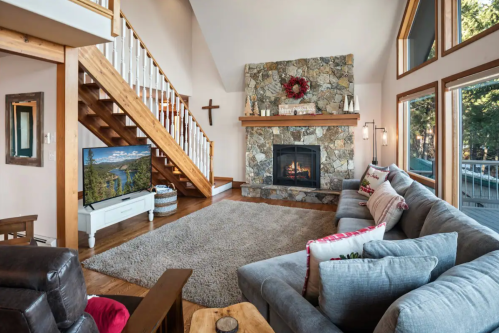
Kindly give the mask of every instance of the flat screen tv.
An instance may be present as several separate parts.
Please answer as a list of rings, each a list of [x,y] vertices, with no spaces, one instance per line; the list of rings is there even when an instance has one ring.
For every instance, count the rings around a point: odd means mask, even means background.
[[[152,182],[151,161],[151,145],[138,145],[136,146],[106,147],[102,148],[84,148],[82,153],[83,163],[83,205],[87,206],[95,203],[147,189],[151,187]]]

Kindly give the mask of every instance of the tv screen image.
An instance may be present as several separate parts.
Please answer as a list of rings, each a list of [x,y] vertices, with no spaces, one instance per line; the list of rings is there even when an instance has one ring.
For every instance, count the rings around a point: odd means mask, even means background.
[[[151,185],[151,145],[138,145],[136,146],[108,147],[100,148],[83,148],[83,204],[86,206],[102,201],[131,193],[148,189]]]

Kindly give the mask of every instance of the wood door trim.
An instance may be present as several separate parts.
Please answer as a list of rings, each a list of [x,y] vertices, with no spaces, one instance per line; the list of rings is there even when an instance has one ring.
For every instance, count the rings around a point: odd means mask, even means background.
[[[458,152],[454,149],[456,139],[456,129],[457,125],[455,120],[458,115],[457,114],[456,106],[454,104],[450,113],[452,121],[452,140],[451,138],[452,149],[451,174],[450,181],[448,176],[445,172],[448,162],[445,158],[447,153],[448,145],[446,138],[446,133],[445,126],[443,128],[442,137],[442,145],[443,163],[442,167],[443,175],[443,180],[442,187],[444,191],[442,195],[446,196],[445,190],[447,183],[456,184],[459,180],[456,171],[458,164],[456,160]],[[441,81],[442,95],[442,111],[444,123],[443,124],[445,125],[447,108],[446,101],[446,94],[451,91],[446,88],[447,83],[478,73],[497,67],[499,67],[499,59],[497,59],[492,61],[475,67],[455,74],[442,79]],[[457,207],[458,203],[456,200],[455,193],[452,193],[452,204]]]
[[[396,157],[398,163],[399,157],[399,142],[400,138],[399,131],[399,100],[404,97],[419,92],[433,88],[435,91],[435,131],[434,135],[435,141],[435,178],[433,186],[435,190],[435,195],[438,196],[439,192],[438,186],[439,182],[439,139],[438,140],[439,132],[439,88],[439,81],[433,82],[410,90],[399,94],[396,97],[396,108],[397,114],[396,118],[397,134],[397,153]],[[409,173],[411,177],[424,185],[431,187],[430,185],[425,185],[432,181],[430,179],[425,177],[417,176],[413,176],[415,174],[407,170],[402,165],[402,169]]]

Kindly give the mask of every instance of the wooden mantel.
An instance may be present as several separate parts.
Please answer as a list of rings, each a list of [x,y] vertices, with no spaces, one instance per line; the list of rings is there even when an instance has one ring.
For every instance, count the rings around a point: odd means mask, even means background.
[[[338,115],[309,115],[293,116],[295,115],[287,116],[253,116],[239,117],[243,127],[275,127],[298,126],[357,126],[358,121],[360,118],[360,114],[342,114]]]

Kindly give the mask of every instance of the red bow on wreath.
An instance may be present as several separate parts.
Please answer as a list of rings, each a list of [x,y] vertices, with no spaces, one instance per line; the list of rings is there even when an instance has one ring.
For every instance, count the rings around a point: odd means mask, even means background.
[[[288,83],[283,84],[284,89],[285,87],[286,93],[288,98],[300,99],[301,98],[307,93],[309,89],[309,85],[306,79],[292,76]]]

